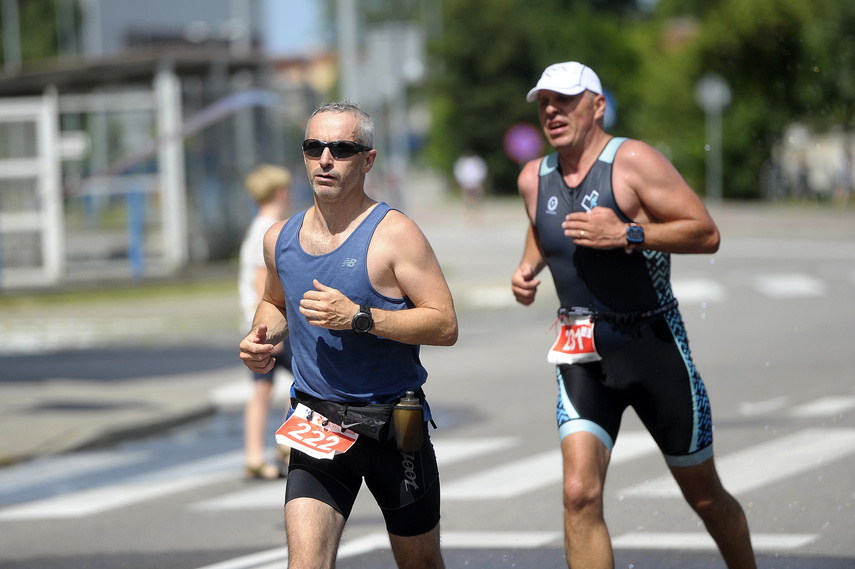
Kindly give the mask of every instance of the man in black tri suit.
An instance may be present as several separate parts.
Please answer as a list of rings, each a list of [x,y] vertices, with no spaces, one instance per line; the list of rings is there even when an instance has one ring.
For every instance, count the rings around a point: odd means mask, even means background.
[[[703,521],[730,569],[756,567],[745,515],[737,501],[723,488],[714,466],[710,407],[704,384],[691,359],[686,333],[670,283],[670,253],[716,253],[720,242],[719,230],[701,201],[666,158],[642,141],[611,137],[603,128],[606,101],[599,78],[590,68],[575,61],[550,65],[525,99],[538,104],[540,125],[555,153],[527,163],[517,183],[530,221],[523,257],[511,280],[516,301],[529,306],[534,300],[541,270],[549,266],[560,302],[561,332],[547,359],[556,365],[559,392],[557,417],[564,467],[565,547],[568,567],[591,569],[614,567],[613,552],[603,513],[603,488],[611,453],[625,408],[632,406],[657,443],[686,500]]]

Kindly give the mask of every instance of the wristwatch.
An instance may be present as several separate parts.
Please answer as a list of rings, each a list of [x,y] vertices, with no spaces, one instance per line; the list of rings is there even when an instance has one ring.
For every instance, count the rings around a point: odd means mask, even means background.
[[[643,228],[639,225],[635,223],[629,223],[626,230],[626,235],[627,241],[630,246],[639,246],[644,240],[644,232]]]
[[[355,334],[366,334],[373,328],[374,324],[373,318],[368,305],[360,305],[359,309],[352,319],[352,329]]]

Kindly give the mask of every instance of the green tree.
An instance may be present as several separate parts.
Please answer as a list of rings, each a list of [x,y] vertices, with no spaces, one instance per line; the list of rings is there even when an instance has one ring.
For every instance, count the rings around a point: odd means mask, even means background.
[[[468,0],[446,0],[443,4],[443,37],[433,50],[444,66],[431,85],[435,125],[430,146],[430,159],[448,172],[457,154],[469,148],[486,157],[494,180],[493,193],[513,193],[518,169],[501,151],[502,134],[516,121],[537,122],[536,111],[523,97],[547,64],[574,59],[592,65],[618,105],[618,121],[611,132],[643,139],[663,150],[698,192],[704,194],[705,139],[704,116],[695,99],[695,83],[707,72],[716,72],[729,82],[734,100],[724,114],[724,195],[729,198],[758,198],[760,169],[791,122],[802,122],[819,131],[837,126],[855,131],[855,3],[838,0],[723,0],[708,3],[697,0],[661,0],[654,12],[643,15],[620,1],[495,0],[487,10]]]
[[[795,0],[726,0],[715,3],[687,3],[681,0],[665,0],[654,18],[640,26],[635,39],[644,65],[635,78],[633,106],[627,116],[629,131],[669,150],[674,163],[696,190],[704,192],[704,116],[694,100],[695,83],[705,72],[714,72],[727,79],[734,97],[723,118],[724,166],[724,195],[730,198],[759,198],[760,169],[790,123],[801,122],[820,130],[839,124],[851,129],[853,117],[855,54],[850,31],[855,28],[855,5],[835,0],[819,0],[810,4]],[[685,38],[674,40],[679,27],[694,28]]]
[[[519,166],[504,154],[502,144],[505,131],[516,122],[528,122],[537,125],[537,107],[525,101],[525,96],[548,64],[576,59],[587,63],[602,73],[620,77],[635,67],[635,54],[628,46],[619,17],[609,17],[583,3],[569,3],[558,0],[493,0],[488,8],[468,0],[446,0],[443,4],[443,39],[431,52],[443,62],[442,72],[435,76],[430,87],[434,124],[429,145],[429,155],[433,162],[449,173],[456,157],[466,150],[472,150],[485,158],[493,181],[492,192],[499,194],[515,193]],[[621,92],[623,86],[615,84],[615,91]]]
[[[19,29],[21,61],[23,67],[57,55],[57,42],[55,0],[18,0],[19,20]],[[4,45],[2,41],[3,30],[2,19],[3,15],[0,11],[0,50]],[[7,56],[4,52],[4,62]]]

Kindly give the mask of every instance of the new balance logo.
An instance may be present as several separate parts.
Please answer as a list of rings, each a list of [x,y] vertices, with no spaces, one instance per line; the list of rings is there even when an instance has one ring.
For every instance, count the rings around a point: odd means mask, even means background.
[[[357,263],[357,259],[352,258],[348,258],[343,261],[342,266],[342,267],[351,268],[355,267]]]

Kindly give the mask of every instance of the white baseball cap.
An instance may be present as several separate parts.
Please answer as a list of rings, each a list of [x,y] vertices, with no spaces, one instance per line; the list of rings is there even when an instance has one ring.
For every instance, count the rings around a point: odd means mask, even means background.
[[[551,65],[545,69],[541,77],[535,87],[529,91],[526,97],[526,102],[535,102],[539,90],[549,90],[568,95],[575,95],[585,90],[589,90],[597,94],[603,94],[601,83],[598,77],[592,69],[578,62],[565,62]]]

